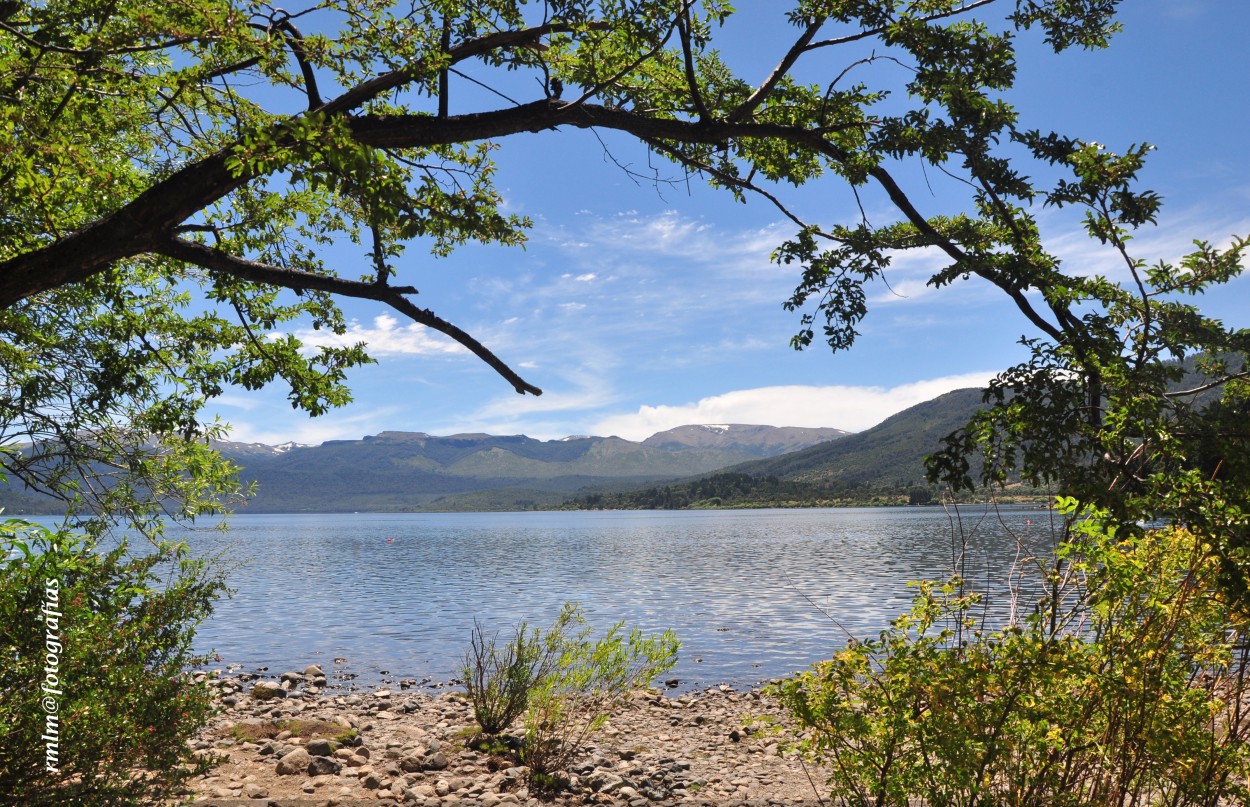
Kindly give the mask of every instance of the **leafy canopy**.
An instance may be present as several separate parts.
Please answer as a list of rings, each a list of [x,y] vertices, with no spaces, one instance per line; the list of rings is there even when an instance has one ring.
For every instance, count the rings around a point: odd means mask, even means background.
[[[738,75],[739,54],[718,49],[718,31],[734,9],[720,0],[493,0],[489,2],[328,0],[283,8],[231,0],[54,0],[0,5],[0,300],[3,462],[8,474],[72,500],[167,502],[177,513],[201,512],[232,486],[230,473],[195,441],[216,431],[201,418],[203,404],[230,386],[288,385],[292,405],[316,415],[349,399],[343,374],[369,358],[362,345],[311,350],[274,333],[296,318],[340,334],[346,329],[337,299],[373,299],[465,345],[521,392],[540,393],[477,340],[415,301],[421,248],[434,260],[469,241],[521,245],[529,222],[503,211],[492,180],[493,150],[513,135],[587,127],[618,131],[737,197],[759,196],[794,221],[797,235],[777,248],[776,260],[800,269],[796,291],[786,304],[802,317],[796,348],[822,339],[835,349],[851,347],[868,306],[865,290],[901,253],[936,249],[947,261],[929,282],[942,287],[975,276],[993,284],[1029,323],[1034,359],[997,380],[984,416],[952,439],[932,472],[959,487],[972,485],[968,453],[987,451],[983,482],[1003,481],[1013,469],[1130,516],[1158,503],[1150,475],[1184,471],[1232,502],[1246,502],[1244,476],[1232,465],[1245,436],[1226,436],[1246,406],[1235,385],[1250,337],[1203,316],[1189,300],[1238,274],[1247,241],[1204,245],[1176,264],[1152,264],[1131,250],[1132,233],[1156,220],[1160,197],[1134,185],[1150,147],[1137,144],[1120,153],[1058,133],[1022,129],[1006,95],[1015,81],[1017,40],[1038,36],[1055,50],[1104,47],[1116,31],[1116,0],[801,0],[776,8],[794,31],[768,75]],[[1047,251],[1035,216],[1045,206],[1083,210],[1090,234],[1124,261],[1117,278],[1089,276]],[[892,222],[804,220],[786,204],[787,187],[818,181],[882,198],[898,213]],[[970,189],[963,211],[931,210],[902,177],[915,164],[937,167]],[[1205,355],[1204,380],[1231,393],[1221,409],[1201,410],[1176,390],[1180,358]],[[329,265],[322,256],[330,242],[355,244],[357,263]],[[115,468],[118,477],[85,490],[81,473]],[[492,91],[460,100],[455,91],[470,80]],[[1197,452],[1222,471],[1198,475]]]

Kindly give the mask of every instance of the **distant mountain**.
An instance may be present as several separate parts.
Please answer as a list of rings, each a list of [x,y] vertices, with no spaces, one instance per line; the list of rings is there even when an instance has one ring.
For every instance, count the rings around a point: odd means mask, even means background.
[[[747,462],[717,471],[627,491],[598,488],[581,491],[572,506],[584,508],[669,509],[714,506],[818,506],[867,502],[883,491],[891,495],[880,500],[908,502],[908,489],[925,485],[924,457],[938,449],[941,438],[963,426],[982,405],[982,390],[965,389],[951,392],[898,413],[869,430],[779,456]]]
[[[331,441],[315,447],[291,444],[268,446],[262,444],[221,442],[215,446],[242,468],[241,479],[257,483],[258,493],[245,509],[252,512],[402,511],[420,509],[510,509],[554,506],[582,487],[612,483],[644,484],[650,481],[706,473],[753,458],[773,456],[794,446],[809,446],[847,433],[834,429],[796,429],[737,425],[722,427],[681,427],[638,443],[615,437],[573,437],[545,442],[521,435],[460,434],[442,437],[421,433],[388,431],[358,440]]]
[[[642,441],[642,445],[677,450],[684,448],[713,448],[746,452],[761,457],[769,457],[806,448],[821,443],[847,436],[850,432],[832,428],[779,427],[736,424],[714,425],[713,424],[680,426],[654,435]]]
[[[924,458],[936,450],[942,438],[966,424],[973,414],[982,408],[982,389],[968,388],[950,392],[897,413],[871,429],[838,440],[780,456],[733,466],[732,471],[758,476],[772,476],[791,481],[824,484],[834,483],[899,488],[924,483]]]

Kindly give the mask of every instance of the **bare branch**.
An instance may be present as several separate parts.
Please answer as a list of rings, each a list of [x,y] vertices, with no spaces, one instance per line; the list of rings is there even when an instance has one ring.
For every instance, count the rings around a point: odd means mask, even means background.
[[[711,176],[727,187],[737,187],[760,196],[770,202],[779,212],[798,226],[805,229],[810,226],[789,209],[772,193],[757,185],[748,178],[735,177],[707,163],[696,160],[667,144],[656,140],[644,140],[650,148],[669,156],[691,169]]]
[[[813,43],[807,46],[806,50],[814,50],[820,48],[840,45],[873,37],[884,33],[885,27],[865,30],[859,33]],[[977,0],[974,2],[948,11],[935,13],[927,16],[916,18],[915,21],[922,22],[929,22],[963,14],[992,3],[997,0]]]
[[[1246,371],[1230,374],[1224,377],[1196,387],[1184,390],[1168,392],[1164,393],[1165,397],[1172,398],[1191,396],[1223,385],[1235,380],[1246,379],[1250,379],[1250,371]]]
[[[695,68],[691,32],[690,2],[684,2],[676,17],[676,23],[682,47],[686,82],[693,102],[700,121],[706,121],[710,119],[709,112],[700,92]]]
[[[792,46],[766,80],[754,91],[750,97],[730,113],[728,120],[736,122],[746,119],[765,101],[785,75],[791,70],[798,59],[808,48],[810,42],[826,21],[822,18],[810,23],[798,40]]]
[[[321,106],[323,102],[318,89],[315,75],[304,47],[304,39],[302,35],[290,21],[288,16],[275,24],[276,28],[285,32],[291,50],[301,70],[304,79],[309,111]]]
[[[249,260],[198,243],[170,236],[156,245],[153,251],[171,258],[253,282],[297,290],[313,289],[351,298],[375,300],[386,304],[418,323],[444,334],[466,348],[507,380],[519,394],[542,395],[542,390],[527,382],[481,343],[466,332],[428,310],[417,307],[404,295],[417,293],[415,288],[383,285],[281,268]]]
[[[991,273],[978,271],[972,258],[949,239],[937,232],[914,206],[893,178],[885,169],[878,166],[870,169],[869,174],[874,177],[887,193],[891,200],[913,225],[928,237],[932,243],[957,261],[968,265],[969,271],[989,281],[1006,293],[1030,322],[1057,342],[1065,341],[1061,330],[1044,319],[1030,303],[1022,291]]]
[[[386,73],[361,83],[338,97],[323,104],[315,111],[327,114],[341,113],[355,109],[387,92],[414,81],[427,67],[424,62],[417,62],[407,67]],[[574,29],[570,26],[558,23],[550,23],[522,30],[498,32],[448,49],[449,66],[494,50],[531,44],[550,34],[569,32]],[[589,25],[590,30],[604,30],[607,26],[601,22]]]
[[[439,79],[438,117],[445,118],[449,115],[449,67],[445,66],[440,72]],[[445,54],[450,50],[452,27],[452,19],[450,14],[444,14],[440,42],[441,51]]]

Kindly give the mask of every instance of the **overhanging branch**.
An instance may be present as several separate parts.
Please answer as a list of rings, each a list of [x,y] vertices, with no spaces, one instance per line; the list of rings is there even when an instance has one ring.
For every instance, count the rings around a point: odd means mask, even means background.
[[[367,299],[385,303],[413,321],[444,334],[467,349],[507,380],[519,394],[542,395],[541,389],[527,382],[471,335],[428,310],[416,306],[405,295],[418,293],[414,287],[388,286],[281,268],[245,259],[205,245],[175,237],[169,237],[160,242],[153,251],[164,256],[253,282],[296,290],[311,289],[351,298]]]

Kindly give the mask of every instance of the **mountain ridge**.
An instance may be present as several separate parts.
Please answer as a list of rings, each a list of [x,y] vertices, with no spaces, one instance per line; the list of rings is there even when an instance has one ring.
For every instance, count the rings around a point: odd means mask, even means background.
[[[356,440],[330,440],[318,446],[291,445],[269,447],[256,443],[214,442],[216,448],[241,467],[240,480],[257,485],[258,492],[244,507],[249,512],[346,512],[360,510],[404,511],[424,509],[440,501],[468,495],[479,509],[492,499],[498,502],[492,509],[557,505],[577,489],[598,484],[633,484],[709,472],[749,460],[779,455],[797,445],[812,446],[848,434],[840,429],[733,425],[708,430],[697,426],[673,428],[638,443],[618,437],[573,437],[543,441],[523,435],[454,434],[440,437],[423,432],[385,431]],[[439,508],[455,505],[447,500]]]

